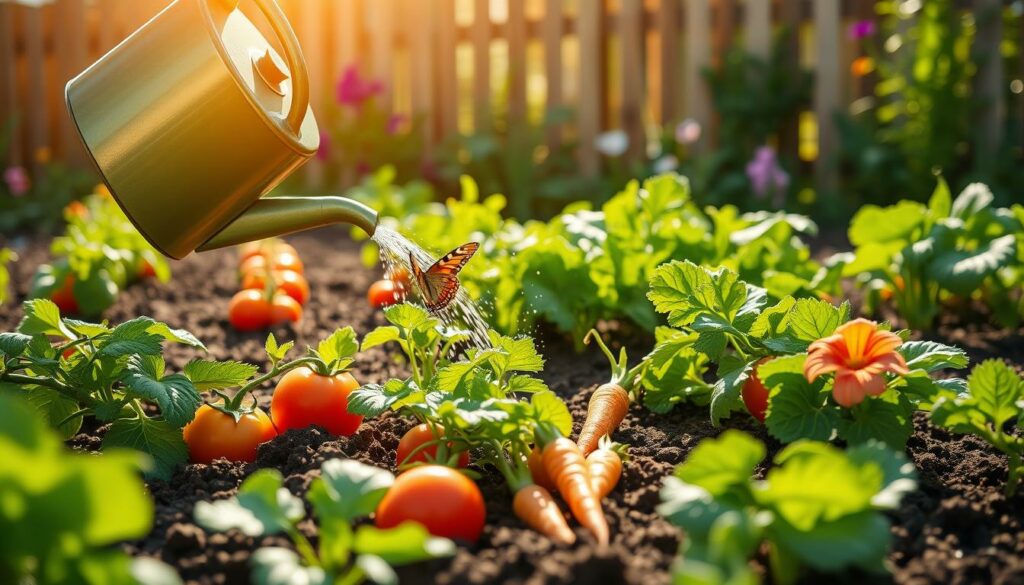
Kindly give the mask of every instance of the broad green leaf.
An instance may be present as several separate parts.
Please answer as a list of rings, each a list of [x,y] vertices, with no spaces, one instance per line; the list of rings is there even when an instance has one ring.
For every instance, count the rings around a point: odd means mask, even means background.
[[[952,208],[952,196],[948,184],[943,177],[939,176],[936,187],[928,202],[928,209],[933,220],[950,216]]]
[[[71,337],[62,323],[59,309],[53,302],[47,299],[33,299],[27,301],[23,304],[24,316],[18,327],[20,333],[31,335],[41,334],[51,336]]]
[[[983,209],[989,207],[994,199],[992,192],[987,186],[981,183],[971,183],[959,194],[953,202],[951,208],[951,216],[963,220],[967,220]]]
[[[965,352],[960,348],[930,341],[907,341],[898,348],[898,352],[903,356],[909,369],[922,369],[929,373],[940,369],[951,368],[962,369],[968,366],[968,358]]]
[[[56,430],[64,441],[76,435],[81,427],[83,418],[77,417],[57,426],[69,416],[79,410],[79,405],[76,401],[52,389],[38,386],[22,386],[4,383],[0,383],[0,394],[8,394],[22,400],[34,410],[47,426]]]
[[[287,531],[305,516],[303,502],[284,487],[281,473],[274,469],[259,469],[243,481],[236,496],[222,500],[197,502],[194,511],[194,516],[197,523],[207,530],[223,532],[235,528],[247,536],[261,536]]]
[[[144,359],[140,356],[133,356],[129,361],[123,381],[126,387],[136,396],[158,404],[162,415],[167,422],[177,427],[182,427],[193,419],[196,411],[202,403],[202,398],[193,383],[183,374],[162,375],[163,364],[161,359]]]
[[[651,288],[647,296],[654,304],[657,311],[669,314],[669,323],[677,328],[689,325],[701,314],[706,313],[718,316],[731,323],[746,301],[748,292],[746,283],[739,281],[736,273],[723,268],[712,272],[689,261],[673,261],[657,268],[651,282]]]
[[[260,370],[256,365],[232,361],[219,362],[200,360],[195,360],[188,363],[183,370],[184,375],[191,381],[196,390],[201,391],[220,390],[238,387],[254,376]]]
[[[151,334],[156,335],[166,341],[177,343],[204,350],[206,349],[205,345],[191,333],[182,329],[175,329],[162,322],[152,321],[150,326],[147,331]]]
[[[804,438],[828,442],[834,438],[838,417],[836,409],[827,403],[827,394],[823,392],[824,379],[820,378],[812,384],[803,376],[803,365],[807,354],[798,354],[774,359],[759,366],[758,375],[769,392],[769,402],[765,420],[769,433],[781,441],[788,443]]]
[[[355,390],[348,396],[348,412],[369,417],[378,416],[400,401],[419,390],[411,379],[407,380],[390,379],[384,385],[376,384],[366,384]]]
[[[298,555],[290,549],[278,547],[265,547],[257,550],[252,554],[250,563],[252,568],[251,578],[254,585],[331,585],[334,581],[322,568],[304,566]]]
[[[776,304],[763,310],[755,319],[749,331],[749,335],[756,338],[779,337],[785,332],[788,321],[788,316],[796,304],[796,299],[787,296],[783,298]]]
[[[788,551],[808,566],[821,571],[836,572],[853,565],[880,572],[891,540],[889,521],[876,512],[865,511],[832,520],[818,523],[813,530],[805,531],[781,521],[772,525],[771,534]]]
[[[982,282],[998,270],[1014,260],[1017,255],[1016,235],[1010,234],[991,241],[976,250],[951,250],[938,253],[928,265],[927,274],[943,287],[956,294],[967,296],[981,286]]]
[[[320,477],[315,479],[311,485],[307,498],[313,506],[318,517],[338,517],[350,520],[371,514],[394,481],[394,477],[390,472],[352,460],[331,459],[322,464]]]
[[[318,344],[317,353],[332,369],[343,369],[352,363],[354,354],[359,350],[356,333],[350,325],[336,331]]]
[[[384,311],[385,318],[391,323],[403,329],[410,330],[414,329],[425,322],[432,319],[426,310],[416,305],[407,303],[403,303],[386,308]]]
[[[572,431],[572,417],[565,403],[551,391],[534,393],[531,397],[530,404],[532,405],[535,419],[539,423],[549,423],[555,426],[563,436],[568,437]]]
[[[732,412],[743,409],[741,397],[742,386],[748,378],[754,362],[753,360],[745,362],[732,358],[723,360],[719,365],[719,380],[713,385],[710,410],[712,424],[719,425],[722,419],[727,418]]]
[[[789,314],[787,332],[800,340],[811,342],[832,335],[837,327],[849,319],[850,306],[848,301],[837,307],[825,301],[816,299],[798,299]]]
[[[371,525],[360,526],[355,533],[353,549],[357,554],[370,554],[381,558],[391,565],[399,566],[433,558],[438,558],[452,556],[456,550],[453,542],[445,538],[433,537],[421,524],[411,521],[406,521],[393,528],[381,529]]]
[[[861,465],[872,464],[877,465],[883,472],[883,487],[872,499],[872,505],[877,508],[884,509],[896,509],[904,496],[916,490],[917,484],[916,478],[917,474],[915,464],[908,460],[902,451],[894,450],[877,441],[868,441],[867,443],[847,448],[847,455],[851,461]]]
[[[755,468],[765,458],[765,448],[759,441],[741,431],[727,430],[717,438],[702,440],[691,452],[685,462],[676,469],[675,476],[687,483],[701,487],[713,496],[720,496],[732,490],[748,484]]]
[[[86,541],[96,545],[105,545],[145,536],[151,530],[154,505],[148,493],[143,489],[140,473],[144,458],[138,452],[104,448],[103,456],[75,458],[75,462],[81,470],[81,480],[88,494],[88,523],[83,534]]]
[[[133,419],[121,418],[114,421],[104,437],[102,445],[105,450],[115,447],[124,447],[144,452],[153,458],[153,469],[147,474],[158,479],[169,480],[177,466],[186,463],[188,459],[188,452],[180,429],[165,421],[148,419]]]
[[[873,205],[864,205],[857,212],[851,221],[848,234],[851,243],[856,247],[869,243],[894,241],[909,241],[913,233],[921,224],[925,215],[926,209],[921,203],[904,200],[895,205],[883,208]]]
[[[850,460],[843,451],[828,444],[814,441],[800,441],[784,449],[776,458],[776,466],[769,470],[763,483],[755,492],[758,502],[774,511],[788,523],[799,530],[810,531],[821,521],[830,521],[871,509],[873,496],[883,487],[883,470],[876,464],[859,464]]]
[[[9,359],[18,357],[25,351],[33,337],[20,333],[5,332],[0,334],[0,353]]]
[[[97,346],[98,355],[110,357],[119,357],[133,355],[161,355],[163,338],[156,334],[149,332],[150,327],[156,323],[148,317],[140,317],[121,324],[114,328],[109,335],[103,338]]]
[[[738,510],[738,504],[727,502],[727,498],[717,498],[702,487],[688,483],[674,476],[667,476],[661,491],[661,503],[657,509],[658,513],[673,524],[682,528],[690,539],[699,540],[707,538],[715,521],[724,514]]]
[[[968,378],[969,400],[976,405],[979,410],[992,421],[994,427],[999,430],[1005,423],[1019,414],[1015,403],[1024,397],[1024,379],[1003,361],[990,359],[975,367]]]
[[[504,336],[492,335],[491,340],[493,346],[498,349],[504,350],[508,355],[507,371],[532,372],[541,372],[544,365],[544,360],[537,351],[532,338],[527,336],[514,338]]]
[[[914,430],[912,418],[914,410],[908,399],[892,391],[888,391],[880,397],[869,397],[849,410],[850,418],[843,418],[838,421],[839,436],[851,445],[858,445],[873,440],[880,441],[893,449],[903,449]]]
[[[509,394],[524,393],[536,393],[550,391],[549,387],[541,380],[528,375],[513,375],[508,378],[506,385],[506,390]]]
[[[400,333],[398,328],[394,326],[381,326],[366,334],[362,342],[361,349],[363,351],[386,343],[400,340]]]

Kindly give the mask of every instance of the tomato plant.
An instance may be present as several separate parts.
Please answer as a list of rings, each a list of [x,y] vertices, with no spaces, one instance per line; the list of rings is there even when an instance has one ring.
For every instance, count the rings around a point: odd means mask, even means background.
[[[458,471],[439,465],[426,465],[413,468],[398,476],[377,507],[375,521],[376,526],[383,529],[392,528],[410,520],[423,525],[432,535],[472,542],[476,542],[482,532],[486,516],[486,511],[482,495],[474,482]]]
[[[416,463],[433,463],[464,468],[469,465],[470,457],[468,451],[448,452],[453,451],[454,443],[445,440],[444,429],[440,424],[433,427],[426,423],[422,423],[411,428],[402,437],[397,448],[396,457],[396,465],[401,467]]]
[[[408,289],[395,281],[385,279],[373,282],[368,290],[368,300],[372,306],[379,309],[404,302]]]
[[[240,291],[233,296],[229,304],[228,311],[229,321],[236,330],[244,332],[262,330],[271,324],[272,314],[272,305],[263,291],[249,289]]]
[[[277,432],[267,414],[257,406],[251,406],[248,412],[230,413],[207,404],[198,409],[194,419],[183,430],[183,437],[188,449],[190,460],[195,463],[210,463],[217,458],[224,458],[230,461],[255,462],[257,446],[277,436]]]
[[[272,271],[273,283],[276,290],[288,295],[300,304],[304,305],[308,301],[310,294],[309,283],[302,274],[289,270]],[[264,290],[267,286],[266,272],[255,271],[244,274],[241,283],[241,290],[249,289]]]

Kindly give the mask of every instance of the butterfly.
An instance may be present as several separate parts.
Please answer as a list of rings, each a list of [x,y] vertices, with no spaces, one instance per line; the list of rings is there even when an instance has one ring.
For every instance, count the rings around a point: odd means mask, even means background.
[[[457,276],[459,272],[479,248],[479,244],[475,242],[470,242],[451,251],[432,265],[425,271],[421,270],[411,252],[409,260],[415,279],[419,287],[425,306],[432,311],[438,311],[443,309],[454,299],[459,288],[459,282]]]

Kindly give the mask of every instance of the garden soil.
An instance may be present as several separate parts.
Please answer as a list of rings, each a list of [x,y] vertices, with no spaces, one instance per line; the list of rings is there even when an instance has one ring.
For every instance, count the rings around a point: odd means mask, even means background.
[[[605,503],[613,538],[610,546],[601,550],[584,530],[574,526],[579,541],[572,547],[559,547],[525,527],[513,515],[509,491],[495,473],[484,470],[479,484],[487,504],[487,524],[476,544],[461,543],[455,557],[400,569],[401,583],[596,583],[668,584],[672,565],[682,534],[656,514],[661,482],[701,439],[719,434],[704,409],[681,407],[667,415],[656,415],[634,405],[613,439],[631,445],[631,456],[618,486]],[[978,439],[953,435],[932,427],[920,413],[906,451],[919,469],[920,488],[889,516],[893,522],[892,577],[854,572],[843,576],[805,575],[804,583],[1024,584],[1024,493],[1008,500],[1001,491],[1006,479],[1006,459]],[[333,437],[318,428],[287,432],[261,447],[255,464],[186,465],[169,480],[147,483],[156,503],[155,525],[147,538],[123,545],[134,554],[156,557],[174,566],[186,582],[206,584],[247,583],[249,555],[261,545],[291,546],[282,536],[253,539],[237,533],[209,534],[192,522],[192,509],[197,501],[230,497],[246,476],[260,466],[280,469],[291,492],[302,496],[324,460],[341,456],[393,469],[396,444],[413,421],[389,414],[364,423],[353,437]],[[265,335],[236,333],[227,324],[227,303],[237,289],[235,252],[228,250],[195,255],[174,264],[171,283],[144,282],[127,290],[104,316],[114,323],[142,314],[191,331],[207,344],[210,358],[265,363],[261,347]],[[279,339],[295,339],[299,348],[316,342],[340,326],[351,325],[362,335],[383,321],[368,305],[364,293],[378,274],[361,266],[357,246],[334,227],[289,238],[305,261],[312,295],[301,323],[273,330]],[[539,346],[548,361],[542,378],[569,403],[578,431],[591,392],[608,377],[608,365],[596,349],[577,356],[571,344],[558,336],[539,332]],[[927,337],[965,347],[974,363],[990,357],[1006,357],[1019,368],[1024,364],[1024,331],[1006,332],[987,324],[984,317],[966,308],[956,311]],[[0,330],[12,330],[21,315],[16,303],[25,297],[34,267],[48,258],[46,240],[23,241],[12,277],[18,297],[0,311]],[[353,372],[360,381],[377,382],[405,372],[395,353],[378,347],[361,354]],[[69,444],[83,450],[97,449],[106,428],[87,425]],[[735,415],[726,426],[749,431],[779,449],[749,416]],[[178,369],[198,354],[187,348],[174,348],[169,359],[171,369]],[[643,354],[645,341],[623,331],[635,359]],[[271,386],[259,390],[259,403],[269,407]],[[315,540],[316,528],[308,519],[299,527]]]

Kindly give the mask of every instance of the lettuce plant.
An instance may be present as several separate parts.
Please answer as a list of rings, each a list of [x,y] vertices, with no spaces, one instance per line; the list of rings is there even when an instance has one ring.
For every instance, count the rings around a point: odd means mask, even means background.
[[[685,531],[680,559],[675,566],[675,584],[692,585],[707,583],[757,584],[761,579],[748,562],[766,547],[772,582],[785,585],[796,581],[804,567],[833,574],[855,566],[872,572],[885,572],[884,560],[891,539],[890,522],[882,512],[896,507],[904,495],[916,488],[914,468],[902,455],[873,441],[844,451],[827,444],[805,440],[793,443],[777,454],[763,479],[751,478],[767,453],[763,444],[745,433],[730,429],[717,438],[703,440],[665,482],[658,512]]]
[[[196,504],[194,514],[197,523],[210,531],[238,530],[245,535],[255,537],[283,533],[293,542],[296,551],[281,547],[267,547],[257,550],[252,557],[252,582],[261,585],[281,585],[300,582],[312,585],[343,583],[355,585],[367,581],[382,584],[398,583],[393,567],[454,554],[455,546],[450,540],[431,536],[422,525],[410,521],[389,529],[381,529],[369,524],[352,525],[360,518],[370,515],[395,479],[390,472],[351,460],[331,459],[322,464],[319,475],[310,486],[307,499],[319,526],[319,540],[316,549],[297,526],[306,518],[306,505],[283,486],[281,473],[272,469],[260,469],[244,480],[235,497],[211,502],[201,501]]]
[[[785,297],[771,304],[766,289],[743,282],[735,272],[724,268],[714,270],[686,261],[675,261],[659,266],[651,280],[649,296],[656,310],[667,315],[669,327],[659,330],[659,341],[647,358],[651,365],[644,379],[644,403],[654,410],[666,410],[684,399],[709,404],[714,425],[743,407],[740,391],[754,372],[770,393],[765,423],[770,434],[786,443],[806,438],[827,441],[840,438],[854,445],[876,439],[898,449],[903,446],[913,430],[911,417],[915,408],[927,409],[943,391],[962,387],[962,379],[934,380],[929,375],[939,369],[965,367],[968,359],[961,349],[927,341],[906,341],[907,332],[900,332],[899,354],[906,367],[905,373],[886,375],[882,391],[854,405],[834,397],[835,376],[810,378],[804,374],[809,348],[850,321],[848,302],[838,307],[822,300]],[[715,384],[704,383],[704,375],[715,364]]]
[[[976,434],[1008,457],[1008,478],[1005,489],[1007,496],[1013,496],[1024,473],[1024,436],[1020,435],[1024,427],[1024,378],[1001,360],[987,360],[974,368],[968,378],[966,391],[958,394],[948,393],[937,400],[931,412],[932,423],[958,433]]]
[[[855,249],[852,260],[844,267],[844,275],[859,278],[870,292],[868,310],[876,308],[880,299],[890,297],[896,308],[912,329],[930,329],[943,302],[973,298],[984,302],[1000,322],[1007,326],[1016,326],[1024,314],[1024,296],[1021,292],[1024,281],[1024,206],[1016,205],[1009,208],[992,208],[993,195],[986,185],[976,183],[968,186],[953,200],[946,182],[941,178],[927,205],[905,200],[889,207],[863,206],[854,217],[849,228],[849,238]]]

